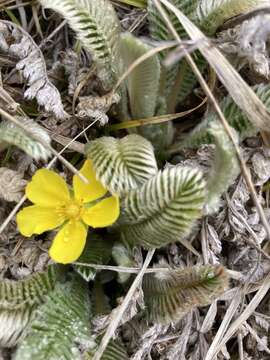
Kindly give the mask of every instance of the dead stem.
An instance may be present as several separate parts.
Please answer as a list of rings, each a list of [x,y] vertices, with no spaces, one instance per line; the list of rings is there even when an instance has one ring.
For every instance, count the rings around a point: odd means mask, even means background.
[[[100,360],[106,348],[114,334],[120,322],[122,317],[130,302],[136,290],[139,286],[147,268],[150,263],[156,249],[153,249],[148,251],[147,255],[142,268],[136,277],[132,284],[121,305],[116,309],[112,313],[111,320],[109,325],[93,358],[93,360]]]
[[[123,273],[133,273],[133,274],[141,272],[141,268],[131,267],[114,266],[106,265],[95,264],[78,262],[74,262],[74,265],[81,266],[83,266],[91,268],[98,270],[106,270],[118,272]],[[236,280],[240,280],[242,278],[242,274],[240,272],[232,270],[226,269],[226,271],[232,279]],[[164,267],[165,268],[150,268],[145,271],[145,273],[154,273],[170,271],[172,270],[172,268],[168,268]]]
[[[209,349],[205,360],[212,360],[218,353],[227,342],[241,326],[251,316],[262,300],[269,290],[270,288],[270,272],[265,278],[263,283],[260,288],[250,302],[241,315],[239,315],[236,319],[231,325],[224,336],[220,338],[219,342],[213,342]]]

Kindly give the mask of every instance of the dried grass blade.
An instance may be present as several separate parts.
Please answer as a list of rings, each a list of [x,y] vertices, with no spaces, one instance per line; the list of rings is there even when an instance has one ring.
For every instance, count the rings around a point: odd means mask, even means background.
[[[212,360],[229,340],[234,334],[245,322],[254,312],[269,290],[270,288],[270,272],[265,278],[260,288],[249,304],[242,313],[231,325],[226,333],[215,347],[210,347],[205,360]]]
[[[131,286],[125,298],[122,303],[116,311],[112,314],[111,321],[108,327],[106,332],[101,341],[100,345],[93,358],[93,360],[100,360],[106,348],[114,334],[120,322],[122,317],[130,302],[136,290],[139,286],[146,270],[150,263],[156,249],[153,249],[148,251],[147,255],[142,268],[136,277]]]
[[[216,350],[219,345],[220,341],[221,342],[225,332],[229,325],[231,320],[238,308],[241,302],[242,296],[240,288],[239,290],[238,288],[237,292],[233,298],[229,307],[228,308],[226,313],[216,335],[213,340],[209,349],[206,356],[205,360],[212,360]]]

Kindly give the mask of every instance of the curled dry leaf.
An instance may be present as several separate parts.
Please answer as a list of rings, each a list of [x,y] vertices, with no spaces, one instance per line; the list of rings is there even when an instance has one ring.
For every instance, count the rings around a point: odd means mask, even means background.
[[[269,180],[270,174],[269,170],[270,164],[270,159],[269,155],[262,152],[256,152],[252,157],[251,161],[252,163],[252,168],[255,174],[255,184],[256,186],[260,186],[267,182]]]
[[[211,264],[219,264],[220,262],[220,254],[222,250],[222,245],[221,240],[219,236],[214,227],[206,222],[205,227],[205,254],[207,261]]]
[[[134,353],[131,359],[132,360],[140,360],[145,359],[145,357],[149,354],[154,343],[157,339],[166,333],[168,329],[168,328],[167,324],[166,326],[159,324],[155,324],[142,335],[140,341],[140,345],[138,346],[138,350]]]
[[[70,95],[74,95],[76,88],[78,85],[79,72],[81,71],[80,66],[80,61],[79,56],[76,52],[71,49],[67,49],[64,53],[63,55],[62,64],[64,68],[65,73],[68,77],[68,94]]]
[[[104,96],[100,97],[89,96],[81,97],[79,99],[79,103],[76,108],[77,114],[80,118],[91,118],[99,121],[100,125],[105,125],[108,121],[108,117],[106,114],[110,108],[113,104],[117,104],[120,100],[120,96],[116,93],[109,93]]]
[[[268,332],[270,327],[270,323],[269,318],[268,320],[266,316],[266,318],[262,315],[264,314],[257,313],[255,314],[254,315],[255,321],[260,327]]]
[[[192,351],[188,360],[194,360],[205,359],[205,357],[209,347],[208,343],[204,335],[202,334],[200,334],[194,346],[194,350]],[[223,357],[223,359],[229,359],[229,357]]]
[[[27,181],[23,179],[23,174],[7,168],[5,167],[1,167],[0,170],[0,198],[1,198],[7,201],[13,201],[18,202],[21,198],[23,194],[23,190],[27,182]]]
[[[241,24],[222,32],[218,34],[218,38],[221,42],[220,48],[229,58],[238,70],[247,65],[258,74],[269,80],[270,74],[270,64],[269,51],[267,44],[270,32],[270,17],[267,13],[263,15],[260,15],[245,21]]]
[[[69,115],[64,110],[61,100],[60,94],[56,87],[49,81],[47,73],[45,61],[42,53],[39,48],[33,40],[31,36],[20,27],[13,23],[1,20],[1,27],[0,50],[1,50],[20,59],[20,60],[16,65],[17,70],[20,70],[28,83],[28,88],[25,92],[24,95],[26,99],[31,99],[36,98],[39,105],[44,106],[46,111],[51,112],[58,118],[64,118]],[[13,43],[8,47],[8,40],[12,35]]]
[[[141,287],[139,287],[135,292],[121,320],[121,324],[123,324],[129,321],[135,316],[137,315],[138,311],[144,307],[143,294]]]

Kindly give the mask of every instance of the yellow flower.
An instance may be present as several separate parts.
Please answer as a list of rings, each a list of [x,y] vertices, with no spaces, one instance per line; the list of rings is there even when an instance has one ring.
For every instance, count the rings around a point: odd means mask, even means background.
[[[34,234],[40,234],[46,231],[62,226],[54,239],[51,247],[49,253],[52,259],[59,263],[67,264],[76,261],[80,256],[85,246],[88,226],[95,228],[106,227],[114,223],[118,218],[120,209],[119,204],[119,197],[113,196],[103,198],[107,191],[103,186],[96,178],[91,160],[86,160],[80,172],[83,175],[88,179],[89,184],[84,183],[77,175],[73,176],[73,191],[71,194],[65,180],[53,171],[46,169],[41,169],[37,171],[26,187],[26,197],[35,204],[25,208],[17,214],[17,222],[19,230],[24,236],[29,237]],[[99,202],[95,200],[102,198]]]

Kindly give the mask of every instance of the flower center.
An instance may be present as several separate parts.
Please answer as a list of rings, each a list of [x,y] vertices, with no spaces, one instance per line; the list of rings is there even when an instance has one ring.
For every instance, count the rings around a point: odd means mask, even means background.
[[[60,215],[65,216],[63,217],[69,220],[78,220],[81,216],[83,208],[82,204],[81,204],[78,202],[73,200],[60,207],[59,212]]]

